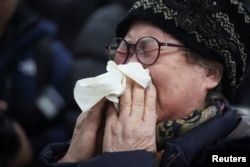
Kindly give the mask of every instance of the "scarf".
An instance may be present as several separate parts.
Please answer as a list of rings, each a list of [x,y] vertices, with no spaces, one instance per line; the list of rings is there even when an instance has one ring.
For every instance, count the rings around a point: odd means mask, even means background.
[[[215,116],[223,111],[225,107],[224,103],[217,101],[216,100],[213,104],[205,109],[201,110],[196,110],[192,113],[191,114],[180,119],[168,121],[164,121],[157,124],[156,129],[156,141],[157,149],[158,151],[162,151],[164,149],[166,141],[167,141],[174,138],[179,136],[191,130],[196,127]]]

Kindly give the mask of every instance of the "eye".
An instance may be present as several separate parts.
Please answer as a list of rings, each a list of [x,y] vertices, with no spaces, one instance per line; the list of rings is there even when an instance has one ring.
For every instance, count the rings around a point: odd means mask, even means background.
[[[153,52],[157,52],[158,50],[158,43],[153,39],[149,38],[145,38],[145,39],[141,41],[138,45],[138,50],[144,54],[144,56],[151,56],[149,55]]]
[[[127,52],[127,49],[126,44],[123,40],[119,39],[115,39],[110,43],[109,48],[109,55],[114,56],[118,53],[121,54],[123,54]]]

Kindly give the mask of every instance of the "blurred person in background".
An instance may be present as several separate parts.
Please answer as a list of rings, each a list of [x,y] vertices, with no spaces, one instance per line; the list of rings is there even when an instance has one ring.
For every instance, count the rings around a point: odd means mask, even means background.
[[[9,116],[23,127],[32,146],[34,158],[46,144],[51,141],[63,141],[67,140],[69,134],[67,125],[64,121],[64,117],[66,104],[66,97],[69,92],[69,87],[68,87],[71,63],[73,58],[72,53],[66,48],[62,42],[57,39],[57,26],[52,22],[37,15],[26,7],[23,0],[0,0],[0,89],[0,109],[5,111],[5,115]]]
[[[16,122],[15,122],[9,118],[1,111],[0,112],[0,166],[3,167],[28,167],[31,165],[32,161],[32,157],[33,155],[31,146],[29,141],[22,127]]]
[[[84,26],[87,20],[92,13],[100,7],[101,7],[109,3],[110,3],[111,0],[93,0],[89,1],[81,0],[25,0],[27,5],[29,6],[42,16],[47,18],[55,22],[59,27],[58,34],[58,38],[71,50],[73,46],[73,44],[82,26]]]

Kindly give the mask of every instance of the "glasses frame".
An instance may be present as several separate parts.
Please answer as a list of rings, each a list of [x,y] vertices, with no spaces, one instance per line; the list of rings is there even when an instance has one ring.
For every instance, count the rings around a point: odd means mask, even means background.
[[[160,50],[162,46],[179,47],[185,47],[185,45],[172,43],[165,42],[161,42],[157,39],[155,37],[149,36],[146,36],[139,38],[135,44],[132,44],[128,42],[123,38],[118,38],[116,37],[112,39],[108,45],[106,45],[106,48],[107,52],[111,59],[113,59],[110,57],[115,57],[111,55],[113,54],[110,54],[111,46],[110,47],[111,41],[118,39],[126,43],[127,47],[127,52],[126,57],[123,63],[120,64],[125,64],[129,58],[130,57],[135,53],[137,59],[141,64],[146,65],[151,65],[155,63],[158,59],[160,55]],[[147,64],[148,63],[143,63],[140,59],[137,52],[136,51],[137,45],[139,41],[143,39],[144,38],[151,38],[155,40],[157,42],[158,46],[158,54],[155,60],[151,63]],[[133,48],[133,50],[131,53],[131,48]]]

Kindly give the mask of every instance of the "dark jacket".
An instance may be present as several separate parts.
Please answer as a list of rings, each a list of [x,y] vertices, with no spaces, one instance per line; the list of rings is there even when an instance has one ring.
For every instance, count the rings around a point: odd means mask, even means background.
[[[240,112],[230,108],[226,108],[226,112],[213,118],[197,127],[185,134],[177,138],[168,141],[159,166],[162,167],[168,166],[173,167],[192,166],[204,166],[209,165],[211,155],[217,153],[226,153],[226,151],[231,154],[241,152],[246,153],[250,153],[250,117]],[[49,144],[43,151],[40,156],[40,160],[41,166],[48,167],[90,167],[108,166],[110,167],[114,166],[125,167],[137,167],[141,166],[146,167],[152,167],[157,165],[155,156],[151,153],[143,150],[111,153],[105,153],[85,162],[79,163],[62,163],[58,164],[56,163],[57,157],[65,153],[70,144],[66,143],[64,144]]]

